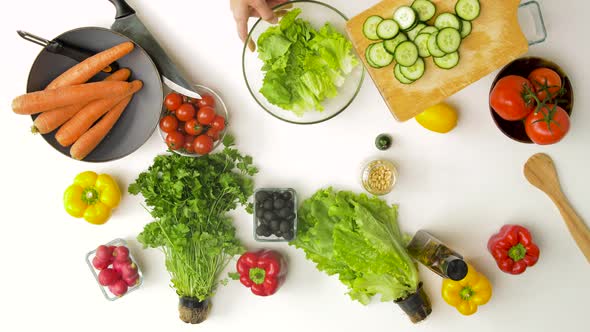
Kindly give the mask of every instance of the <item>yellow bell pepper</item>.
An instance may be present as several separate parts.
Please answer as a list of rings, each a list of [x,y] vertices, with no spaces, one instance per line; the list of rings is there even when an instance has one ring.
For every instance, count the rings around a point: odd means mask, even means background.
[[[121,198],[121,192],[118,185],[112,177],[106,174],[97,174],[91,171],[87,171],[79,174],[74,178],[74,183],[67,188],[63,198],[65,210],[72,216],[78,218],[83,218],[89,223],[98,225],[106,223],[111,215],[112,210],[119,205]]]
[[[488,279],[482,274],[478,272],[468,263],[468,272],[464,279],[456,281],[449,279],[444,279],[442,286],[442,297],[448,304],[456,308],[462,315],[470,315],[475,313],[480,305],[486,304],[490,299],[492,295],[492,288]]]

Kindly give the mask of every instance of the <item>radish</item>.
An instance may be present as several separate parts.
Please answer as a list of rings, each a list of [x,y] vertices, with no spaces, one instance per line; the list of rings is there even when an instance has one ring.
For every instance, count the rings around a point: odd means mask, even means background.
[[[113,258],[113,253],[108,247],[104,245],[101,245],[97,248],[96,253],[96,257],[103,261],[112,262]]]
[[[122,278],[129,287],[133,287],[139,284],[139,276],[137,273],[136,275],[130,278]]]
[[[99,283],[103,286],[107,286],[112,285],[119,280],[121,280],[121,275],[116,271],[110,268],[107,268],[99,272],[98,279]]]
[[[125,281],[121,280],[119,280],[109,286],[109,288],[110,292],[114,294],[115,296],[120,297],[124,295],[127,291],[128,287]]]
[[[115,260],[112,264],[113,265],[113,269],[118,272],[121,273],[124,266],[131,264],[131,262],[130,260],[122,261]]]
[[[110,263],[110,262],[103,260],[102,260],[97,256],[95,256],[92,261],[92,265],[98,270],[103,270],[109,267]]]
[[[125,279],[128,279],[137,276],[138,272],[138,268],[137,268],[136,264],[132,263],[130,264],[123,265],[123,266],[120,272],[121,272],[121,276]]]
[[[113,253],[114,256],[116,261],[127,261],[129,258],[129,250],[127,247],[123,246],[120,246],[116,247]]]

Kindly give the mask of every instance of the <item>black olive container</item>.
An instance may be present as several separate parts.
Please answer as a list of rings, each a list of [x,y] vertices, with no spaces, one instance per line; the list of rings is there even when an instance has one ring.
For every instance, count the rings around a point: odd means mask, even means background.
[[[403,299],[396,300],[395,302],[408,316],[413,323],[417,323],[427,318],[432,311],[432,307],[429,299],[427,295],[424,291],[421,283],[420,283],[417,291],[414,293]]]
[[[254,239],[259,242],[288,242],[295,239],[297,231],[297,222],[298,218],[297,211],[298,203],[295,189],[290,188],[260,188],[255,191],[254,196],[253,233]],[[267,220],[270,219],[275,219],[280,223],[287,220],[288,229],[282,237],[275,234],[269,234],[261,229],[265,227],[270,229],[272,223],[276,223],[275,220]],[[283,216],[279,216],[275,206],[265,208],[264,204],[270,199],[274,202],[277,198],[281,198],[285,205],[282,209],[288,208],[290,210]],[[267,219],[263,212],[271,210],[271,217]]]

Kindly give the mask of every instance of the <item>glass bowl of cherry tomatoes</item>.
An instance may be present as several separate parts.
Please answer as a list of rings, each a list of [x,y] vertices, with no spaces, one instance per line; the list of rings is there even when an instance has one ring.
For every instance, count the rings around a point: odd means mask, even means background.
[[[217,93],[211,89],[201,85],[194,85],[195,91],[201,95],[202,99],[192,99],[170,89],[167,94],[164,103],[159,125],[160,134],[169,149],[175,153],[190,157],[196,157],[208,154],[219,146],[225,137],[228,120],[228,112],[224,103]]]

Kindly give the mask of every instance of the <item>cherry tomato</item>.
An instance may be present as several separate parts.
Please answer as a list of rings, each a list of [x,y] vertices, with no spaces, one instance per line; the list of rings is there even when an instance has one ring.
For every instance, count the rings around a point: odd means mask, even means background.
[[[570,127],[570,120],[566,111],[557,105],[545,105],[536,113],[531,113],[525,120],[525,130],[530,139],[537,144],[542,145],[547,145],[559,142],[567,133]]]
[[[183,102],[183,98],[180,94],[172,92],[167,95],[165,99],[165,106],[169,111],[173,112],[177,110],[182,104]]]
[[[187,134],[196,136],[201,134],[203,131],[203,126],[199,124],[197,120],[193,118],[193,119],[190,120],[186,122],[184,127]]]
[[[210,128],[207,132],[206,135],[212,138],[214,142],[215,141],[218,141],[220,137],[220,135],[219,131],[215,130],[214,128]]]
[[[220,115],[216,116],[211,124],[211,127],[217,131],[220,132],[224,130],[225,128],[225,118],[222,116],[218,116]]]
[[[521,120],[531,113],[535,107],[534,99],[530,96],[526,98],[526,94],[530,94],[534,93],[534,89],[530,81],[522,77],[514,75],[510,75],[499,80],[494,87],[490,95],[490,105],[499,116],[506,120],[512,121]]]
[[[206,95],[202,95],[202,99],[197,99],[197,104],[199,108],[206,107],[204,106],[214,107],[215,105],[215,100],[213,97],[213,96],[205,94]]]
[[[185,141],[184,143],[185,138],[183,134],[179,132],[170,132],[172,133],[168,133],[166,138],[166,142],[168,146],[171,150],[177,150],[181,149],[184,145]]]
[[[197,154],[202,155],[208,154],[208,153],[212,151],[213,147],[213,141],[210,136],[204,135],[200,135],[195,139],[194,144],[194,149]]]
[[[186,135],[184,138],[184,143],[183,147],[186,153],[194,153],[194,145],[195,137],[191,135]]]
[[[196,111],[193,105],[188,103],[185,103],[180,106],[176,111],[176,115],[179,121],[188,121],[192,119],[195,115]]]
[[[177,118],[172,115],[167,115],[160,120],[160,129],[165,132],[168,133],[176,131],[178,127],[178,122]]]
[[[555,99],[557,97],[560,90],[562,86],[562,79],[558,73],[548,68],[538,68],[531,72],[528,77],[529,81],[533,84],[536,90],[537,97],[542,101],[546,100],[549,92],[550,97],[548,101]]]
[[[214,109],[208,106],[207,106],[200,108],[197,114],[197,118],[199,122],[200,123],[204,125],[210,125],[214,120],[216,116]]]
[[[179,122],[178,129],[177,127],[177,132],[179,132],[184,135],[188,134],[187,133],[185,130],[186,123],[184,122]]]

